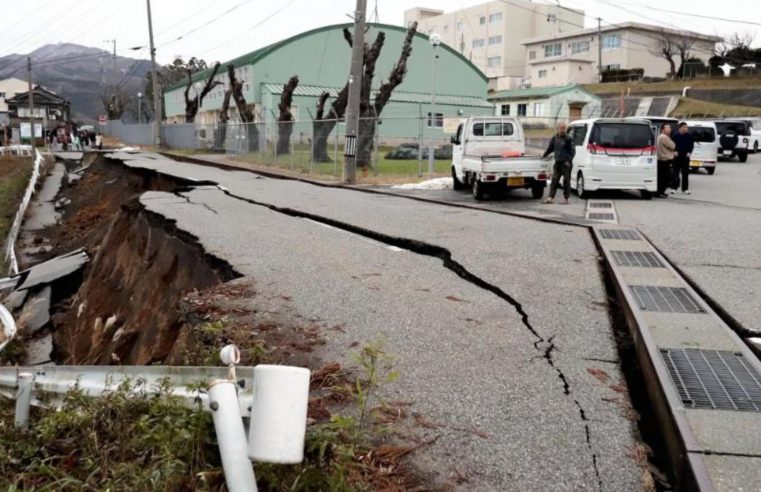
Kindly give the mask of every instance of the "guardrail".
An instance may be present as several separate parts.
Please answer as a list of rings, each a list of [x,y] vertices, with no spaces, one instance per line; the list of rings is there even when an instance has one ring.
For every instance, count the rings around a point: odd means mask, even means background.
[[[43,158],[39,151],[35,150],[36,155],[34,161],[32,174],[21,203],[17,212],[10,230],[6,239],[5,259],[9,264],[9,273],[13,275],[18,274],[18,263],[15,252],[15,244],[28,206],[35,189],[40,173],[40,168]]]
[[[141,391],[154,391],[168,383],[171,394],[182,399],[189,407],[200,405],[203,410],[211,412],[228,490],[232,492],[248,492],[257,490],[252,461],[286,464],[294,464],[302,461],[305,435],[310,372],[307,368],[266,365],[235,367],[241,357],[238,348],[230,344],[222,349],[220,357],[227,367],[121,366],[62,366],[0,367],[0,395],[16,400],[15,422],[18,427],[28,427],[30,405],[60,407],[63,396],[75,387],[89,396],[96,397],[126,381],[138,382]],[[206,394],[199,390],[199,383],[209,383]],[[250,420],[248,439],[245,432],[244,419]],[[44,399],[37,398],[41,393],[46,395]]]

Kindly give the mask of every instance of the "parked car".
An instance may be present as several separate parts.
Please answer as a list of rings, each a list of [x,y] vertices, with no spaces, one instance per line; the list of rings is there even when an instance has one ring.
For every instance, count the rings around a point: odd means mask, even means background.
[[[629,117],[625,119],[630,120],[640,120],[645,119],[650,122],[653,133],[656,140],[661,131],[662,125],[667,124],[671,127],[672,135],[678,131],[678,126],[679,120],[675,118],[648,116],[643,117]]]
[[[736,157],[742,162],[746,163],[751,143],[751,139],[750,126],[745,120],[720,120],[716,121],[717,133],[719,136],[719,156],[730,159]]]
[[[717,134],[716,123],[711,121],[686,120],[690,133],[693,137],[695,145],[690,162],[690,169],[696,171],[703,167],[711,176],[715,173],[718,158],[719,144]]]
[[[760,149],[761,145],[761,118],[748,118],[743,120],[749,125],[749,143],[748,148],[750,153],[758,153]]]
[[[650,199],[657,190],[657,174],[654,138],[651,120],[639,119],[592,119],[575,121],[568,128],[568,133],[573,139],[576,149],[576,156],[573,163],[571,186],[582,199],[595,190],[639,190],[643,199]]]
[[[541,198],[549,175],[549,162],[539,157],[526,157],[523,127],[516,117],[471,117],[461,122],[452,138],[452,163],[451,170],[454,183],[454,189],[459,190],[469,186],[476,200],[484,199],[484,194],[506,190],[523,188],[530,189],[534,198]]]
[[[403,143],[386,153],[385,158],[393,160],[416,160],[420,151],[418,143]],[[434,148],[434,158],[444,160],[451,159],[452,155],[452,148],[450,144]],[[422,150],[422,159],[428,159],[429,150],[427,146],[424,146]]]

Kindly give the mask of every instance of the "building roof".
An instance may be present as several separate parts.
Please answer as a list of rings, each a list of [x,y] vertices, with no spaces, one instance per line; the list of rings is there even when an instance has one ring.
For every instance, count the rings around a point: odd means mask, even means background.
[[[657,33],[668,33],[676,35],[687,36],[694,39],[717,43],[723,41],[723,38],[716,36],[703,34],[686,30],[682,31],[653,25],[634,22],[626,22],[622,23],[604,26],[599,31],[606,32],[624,30],[634,30],[647,31]],[[581,36],[592,35],[596,35],[599,30],[595,27],[570,31],[544,36],[529,38],[521,41],[521,44],[528,45],[550,41],[563,40]]]
[[[436,94],[436,103],[441,104],[457,106],[478,107],[491,108],[493,104],[481,98],[469,96],[449,95]],[[420,104],[432,104],[431,94],[427,93],[422,93],[398,91],[394,91],[391,96],[390,101],[396,102]],[[341,88],[303,85],[299,85],[294,92],[294,96],[306,96],[317,97],[324,92],[328,92],[331,97],[336,97]],[[284,84],[274,84],[268,83],[262,85],[266,90],[272,94],[278,95],[282,93]]]
[[[221,64],[224,66],[232,64],[236,67],[255,64],[259,60],[286,45],[299,40],[307,36],[335,29],[352,28],[354,23],[344,23],[325,26],[304,32],[250,52]],[[442,43],[439,47],[448,51],[455,55],[468,65],[479,74],[485,82],[488,80],[485,74],[466,57],[446,44]],[[406,33],[407,29],[403,27],[388,24],[376,23],[367,23],[368,28],[374,28],[388,30],[392,30]],[[205,79],[211,73],[211,69],[207,69],[193,73],[191,79],[193,82]],[[164,92],[187,86],[186,79],[164,88]],[[427,41],[430,37],[417,31],[416,37],[422,38]]]
[[[487,96],[490,101],[499,100],[532,99],[544,99],[570,91],[578,90],[586,93],[594,97],[598,97],[578,85],[563,85],[565,86],[543,87],[533,87],[507,90],[494,93]]]
[[[55,93],[40,86],[35,85],[33,89],[34,95],[34,100],[35,104],[64,105],[69,105],[70,101],[56,94]],[[28,97],[29,92],[27,90],[26,92],[16,93],[15,96],[6,100],[9,105],[22,104],[26,104],[28,101],[29,95]]]

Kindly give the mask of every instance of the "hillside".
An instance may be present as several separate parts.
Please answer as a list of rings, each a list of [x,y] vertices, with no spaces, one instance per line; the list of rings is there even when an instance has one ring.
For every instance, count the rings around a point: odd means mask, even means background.
[[[587,84],[582,86],[588,91],[600,96],[619,96],[622,90],[628,95],[653,95],[659,93],[681,94],[683,87],[690,87],[694,90],[761,90],[761,78],[735,77],[737,78],[712,78],[655,82],[618,82]]]
[[[92,120],[104,111],[100,100],[100,93],[104,85],[124,82],[124,89],[131,95],[143,90],[145,76],[150,68],[150,61],[118,56],[114,59],[110,53],[105,50],[67,43],[45,45],[28,54],[13,54],[0,58],[0,79],[13,76],[22,79],[26,79],[26,57],[31,56],[33,64],[33,78],[35,82],[72,101],[72,118]],[[63,58],[72,58],[63,62],[49,63]],[[40,63],[34,67],[35,62]]]

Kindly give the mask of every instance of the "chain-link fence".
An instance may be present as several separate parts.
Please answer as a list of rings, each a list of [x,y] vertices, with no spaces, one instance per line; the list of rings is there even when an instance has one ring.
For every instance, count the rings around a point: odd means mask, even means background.
[[[154,123],[142,124],[125,124],[118,120],[109,120],[106,125],[102,129],[105,134],[117,138],[126,144],[133,145],[152,145],[154,142]]]

